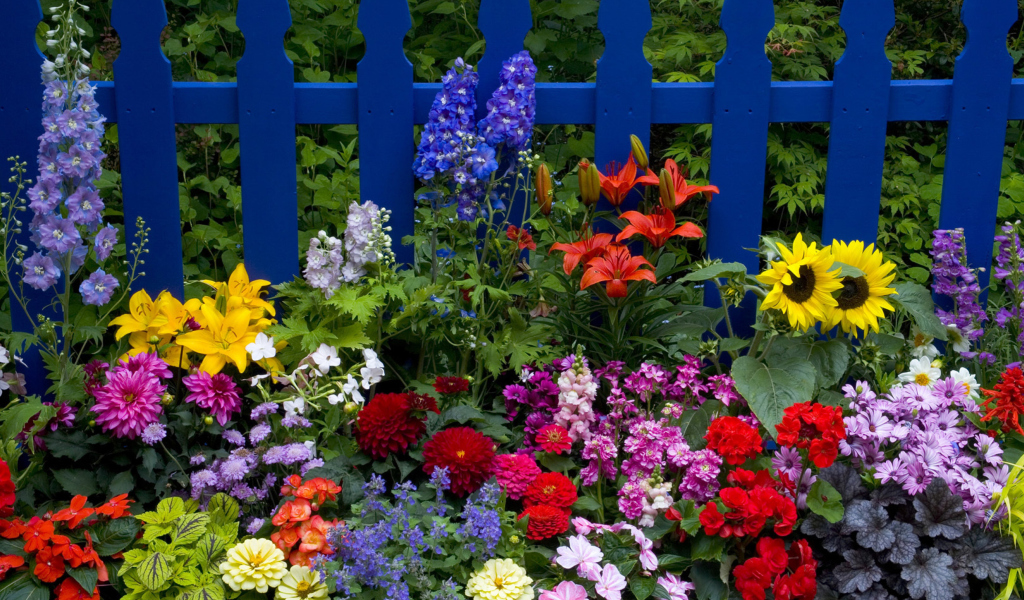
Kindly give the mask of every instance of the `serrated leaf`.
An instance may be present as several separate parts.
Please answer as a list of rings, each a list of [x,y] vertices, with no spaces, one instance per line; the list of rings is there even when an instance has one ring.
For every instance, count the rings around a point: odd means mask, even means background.
[[[709,400],[695,409],[684,411],[679,421],[679,427],[690,448],[696,451],[702,448],[706,445],[705,435],[709,426],[715,415],[723,406],[718,400]]]
[[[843,519],[844,515],[844,507],[842,503],[842,498],[839,493],[833,486],[823,479],[817,479],[810,489],[807,496],[807,506],[812,512],[821,516],[831,523],[837,523]]]
[[[206,531],[206,527],[210,520],[209,514],[201,513],[184,514],[174,521],[174,526],[172,539],[174,544],[181,546],[190,544],[200,538]]]
[[[717,263],[690,273],[683,277],[681,281],[686,282],[704,281],[715,278],[722,277],[727,277],[735,275],[742,275],[746,273],[746,266],[738,262],[730,262],[728,263]]]
[[[212,497],[206,509],[209,514],[212,521],[221,524],[238,520],[240,507],[237,501],[229,495],[222,493],[218,493]]]
[[[197,542],[194,555],[205,571],[217,564],[221,556],[226,549],[226,544],[223,539],[213,533],[207,533]]]
[[[53,471],[52,476],[68,494],[89,496],[97,494],[98,490],[94,472],[82,469],[66,469],[62,470]]]
[[[94,528],[92,533],[94,549],[102,556],[109,556],[122,551],[134,541],[139,528],[139,523],[133,518],[127,517],[109,521]]]
[[[159,591],[173,574],[173,570],[171,565],[173,558],[160,552],[153,552],[142,561],[136,568],[136,575],[141,583],[147,588],[152,591]]]
[[[795,404],[810,401],[813,397],[815,378],[815,369],[809,362],[796,360],[788,357],[769,365],[748,356],[742,356],[734,362],[731,373],[736,383],[737,390],[746,400],[758,419],[772,437],[776,437],[776,425],[781,422],[785,409]]]
[[[637,600],[646,600],[653,593],[656,586],[656,579],[653,577],[634,577],[630,582],[630,589]]]
[[[888,296],[887,299],[895,305],[906,310],[923,333],[940,340],[947,340],[946,330],[936,315],[934,304],[930,292],[920,284],[906,282],[892,286],[898,293],[894,296]]]
[[[912,562],[904,566],[900,574],[902,579],[907,582],[907,588],[912,598],[916,599],[927,598],[927,600],[952,600],[954,596],[954,590],[958,579],[952,568],[952,558],[936,548],[926,548],[917,554]]]

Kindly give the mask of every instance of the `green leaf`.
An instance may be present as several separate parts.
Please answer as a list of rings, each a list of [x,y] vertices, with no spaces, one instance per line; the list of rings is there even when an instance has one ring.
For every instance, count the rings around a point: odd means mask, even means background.
[[[210,520],[209,514],[203,513],[192,513],[180,516],[174,522],[173,543],[180,546],[190,544],[199,539],[206,531],[206,527]]]
[[[600,510],[600,506],[596,500],[589,496],[580,496],[576,502],[571,507],[574,512],[579,511],[585,511],[596,512]]]
[[[8,577],[6,581],[0,582],[0,600],[49,600],[51,596],[49,588],[42,584],[28,571],[25,571]]]
[[[568,457],[550,453],[543,453],[537,461],[549,470],[555,472],[566,472],[576,467],[574,460]]]
[[[898,295],[886,297],[888,300],[898,307],[902,307],[913,319],[922,332],[939,340],[946,340],[946,330],[936,315],[933,301],[930,293],[926,288],[919,284],[905,282],[893,286]]]
[[[212,533],[207,533],[197,542],[194,553],[198,561],[204,570],[208,570],[212,566],[218,564],[221,556],[226,549],[226,543],[218,536]]]
[[[690,447],[694,450],[700,450],[706,443],[704,437],[710,423],[716,413],[724,407],[720,401],[710,400],[695,409],[684,411],[679,421],[679,426],[684,437]]]
[[[130,471],[124,471],[114,476],[111,481],[108,487],[110,496],[114,496],[127,493],[133,490],[135,486],[134,480]]]
[[[809,362],[787,357],[781,359],[769,366],[749,356],[745,356],[735,360],[731,372],[739,392],[746,400],[758,419],[772,437],[776,437],[776,425],[781,422],[784,410],[795,404],[812,400],[816,373],[814,368]]]
[[[692,558],[696,560],[720,561],[725,548],[725,540],[717,536],[699,536],[693,544],[692,553]]]
[[[58,458],[68,458],[73,461],[81,460],[90,450],[89,446],[86,442],[86,434],[82,431],[74,431],[68,432],[64,430],[59,430],[50,434],[46,437],[47,453]]]
[[[734,275],[742,275],[746,273],[746,268],[744,264],[736,262],[731,262],[727,263],[717,263],[690,273],[683,277],[681,281],[685,282],[704,281],[715,278],[722,277],[730,277]]]
[[[92,567],[82,566],[75,568],[68,566],[65,572],[70,576],[85,590],[90,592],[96,588],[98,577],[98,573],[96,569]]]
[[[54,471],[52,475],[65,491],[73,495],[78,495],[91,496],[97,494],[98,490],[94,472],[81,469],[67,469]]]
[[[239,505],[237,501],[229,495],[222,493],[218,493],[212,497],[206,509],[213,523],[224,524],[236,521],[239,513]]]
[[[633,578],[630,582],[630,589],[637,600],[646,600],[653,593],[656,586],[656,579],[653,577],[642,577],[638,578]]]
[[[823,517],[831,523],[836,523],[842,520],[845,511],[842,502],[841,496],[837,490],[826,481],[822,479],[817,479],[808,492],[807,501],[807,506],[814,513]]]
[[[866,274],[860,269],[851,265],[837,261],[833,263],[833,267],[838,267],[839,270],[836,276],[840,279],[847,277],[855,278],[862,277]]]
[[[790,359],[800,361],[808,361],[815,367],[815,389],[826,389],[837,385],[844,377],[849,366],[851,356],[848,344],[842,339],[835,339],[826,341],[818,340],[808,337],[782,338],[776,339],[769,355],[764,358],[768,364],[774,364],[778,360]]]
[[[690,576],[695,587],[695,592],[698,600],[725,600],[728,596],[728,588],[722,580],[720,573],[720,564],[713,562],[699,562],[694,564],[690,571]]]
[[[94,546],[98,554],[102,556],[109,556],[122,551],[134,541],[139,528],[138,520],[128,517],[108,521],[100,525],[93,530]]]
[[[12,440],[23,431],[26,425],[38,414],[42,411],[45,407],[38,398],[34,396],[23,402],[12,405],[0,412],[0,437],[5,440]]]
[[[147,588],[152,591],[158,591],[174,573],[171,564],[174,557],[158,552],[153,552],[136,567],[136,574],[140,582]]]

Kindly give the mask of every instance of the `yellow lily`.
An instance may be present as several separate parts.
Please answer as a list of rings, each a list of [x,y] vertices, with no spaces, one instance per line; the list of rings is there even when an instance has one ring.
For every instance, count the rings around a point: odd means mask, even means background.
[[[117,341],[129,334],[142,333],[148,338],[148,333],[151,328],[159,328],[167,324],[167,317],[160,312],[157,305],[145,290],[140,290],[131,296],[128,313],[111,320],[110,326],[120,326],[115,336]]]
[[[242,298],[246,306],[252,309],[262,309],[272,316],[276,314],[273,304],[262,299],[263,290],[271,284],[268,280],[251,280],[243,263],[239,263],[230,276],[226,286],[227,292],[230,297]],[[204,283],[212,287],[219,292],[225,284],[210,280],[203,280]]]
[[[183,333],[177,337],[177,343],[191,351],[205,355],[199,369],[212,375],[220,372],[229,360],[235,365],[240,373],[245,371],[249,362],[249,356],[245,347],[254,341],[257,333],[249,329],[252,310],[244,307],[229,309],[226,315],[220,313],[210,305],[204,304],[199,308],[203,319],[203,329]]]

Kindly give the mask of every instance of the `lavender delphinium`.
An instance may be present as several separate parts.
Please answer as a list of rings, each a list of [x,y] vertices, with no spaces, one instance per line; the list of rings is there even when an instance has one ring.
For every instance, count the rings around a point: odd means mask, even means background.
[[[394,255],[391,249],[392,241],[388,232],[392,229],[387,224],[390,219],[390,210],[382,209],[371,201],[361,203],[353,201],[349,206],[346,228],[342,240],[320,231],[317,237],[311,238],[306,256],[306,267],[303,273],[309,286],[323,291],[328,299],[340,288],[342,283],[355,283],[368,273],[367,264],[394,261]]]
[[[1018,345],[1018,356],[1024,357],[1024,248],[1022,248],[1018,229],[1020,222],[1012,223],[1006,222],[1001,228],[1002,233],[994,238],[1000,245],[993,274],[995,280],[1002,281],[1005,287],[1006,305],[1000,308],[995,316],[995,321],[1000,329],[1008,329]]]
[[[489,146],[496,147],[504,142],[517,151],[526,149],[531,139],[535,120],[536,102],[535,93],[537,69],[528,51],[522,51],[503,63],[500,75],[500,85],[487,103],[488,115],[479,122],[479,131]]]
[[[931,255],[933,259],[932,273],[933,277],[932,289],[934,293],[952,298],[954,310],[948,311],[937,307],[936,313],[948,332],[950,343],[954,350],[966,357],[972,358],[976,355],[971,352],[971,343],[977,341],[984,333],[982,323],[987,320],[987,316],[979,301],[981,289],[976,276],[967,264],[966,259],[964,230],[960,229],[952,230],[935,230]]]

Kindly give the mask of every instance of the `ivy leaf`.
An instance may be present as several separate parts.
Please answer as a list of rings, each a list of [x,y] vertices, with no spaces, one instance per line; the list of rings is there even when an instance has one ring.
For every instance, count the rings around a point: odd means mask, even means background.
[[[1011,541],[981,527],[975,527],[968,530],[964,537],[958,541],[959,557],[963,560],[967,570],[979,579],[986,579],[998,584],[1006,583],[1010,570],[1020,568],[1022,563],[1021,552],[1015,548]]]
[[[886,557],[887,560],[895,564],[904,565],[910,563],[916,555],[917,550],[921,544],[919,537],[915,533],[911,524],[900,521],[892,521],[888,527],[894,533],[894,541]]]
[[[917,600],[926,597],[927,600],[953,600],[955,586],[959,580],[951,567],[953,561],[949,555],[941,552],[936,548],[926,548],[919,553],[912,562],[902,568],[901,578],[907,582],[907,587],[911,597]]]
[[[963,508],[963,500],[957,496],[953,496],[947,484],[940,478],[936,477],[931,482],[924,492],[915,497],[913,503],[916,510],[916,521],[928,537],[941,537],[952,540],[961,537],[966,531],[966,514]]]
[[[891,520],[885,509],[876,503],[866,500],[855,500],[846,511],[844,524],[855,532],[857,541],[861,546],[877,552],[881,552],[890,548],[895,541],[895,532],[887,527]]]
[[[745,398],[758,419],[772,437],[776,437],[776,425],[781,422],[785,409],[795,404],[811,400],[814,392],[815,376],[815,369],[809,362],[785,357],[769,365],[748,356],[742,356],[734,362],[731,373],[736,383],[737,390]]]
[[[888,300],[898,307],[902,307],[913,319],[923,333],[940,340],[947,340],[946,329],[935,314],[935,308],[930,292],[920,284],[906,282],[892,286],[898,293],[894,296],[887,296]]]
[[[823,479],[817,479],[810,489],[807,496],[807,507],[814,513],[823,517],[830,523],[837,523],[843,519],[844,515],[844,508],[842,502],[842,498],[837,490],[833,486]]]
[[[861,550],[849,550],[843,553],[845,562],[836,567],[833,572],[839,583],[839,592],[846,594],[851,594],[857,592],[864,592],[871,588],[872,584],[881,580],[882,572],[871,553]]]

